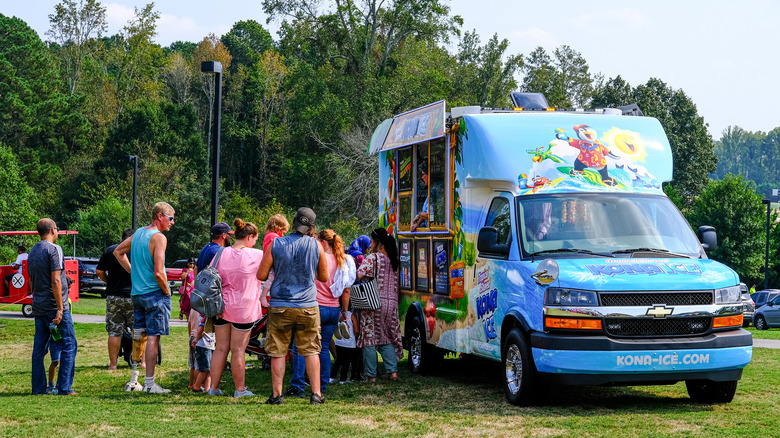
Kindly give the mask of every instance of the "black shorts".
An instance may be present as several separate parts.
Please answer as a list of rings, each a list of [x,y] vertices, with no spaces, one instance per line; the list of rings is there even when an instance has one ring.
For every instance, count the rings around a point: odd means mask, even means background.
[[[233,323],[223,319],[215,317],[213,323],[215,327],[220,327],[229,324],[231,324],[236,330],[245,331],[251,330],[255,323]]]

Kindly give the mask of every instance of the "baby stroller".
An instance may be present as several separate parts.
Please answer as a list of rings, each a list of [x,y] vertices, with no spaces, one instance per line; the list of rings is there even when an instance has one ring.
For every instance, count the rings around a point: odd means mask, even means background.
[[[248,355],[256,355],[262,364],[262,370],[270,370],[271,366],[271,358],[266,353],[264,348],[266,339],[265,337],[266,333],[266,327],[267,313],[253,325],[250,335],[250,339],[245,351]]]

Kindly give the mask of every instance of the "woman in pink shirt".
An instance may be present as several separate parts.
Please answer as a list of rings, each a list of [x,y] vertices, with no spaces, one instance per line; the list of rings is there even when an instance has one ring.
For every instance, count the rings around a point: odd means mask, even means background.
[[[223,299],[225,303],[225,311],[214,319],[216,342],[216,348],[213,354],[210,370],[211,383],[208,395],[224,395],[218,388],[220,379],[225,367],[228,353],[231,353],[231,371],[235,388],[234,397],[250,396],[255,395],[245,387],[245,350],[249,340],[251,329],[256,321],[260,319],[262,314],[260,303],[261,283],[255,276],[263,256],[263,251],[253,248],[258,239],[259,230],[252,222],[246,223],[240,218],[234,220],[236,242],[230,247],[224,248],[216,265],[222,280]]]

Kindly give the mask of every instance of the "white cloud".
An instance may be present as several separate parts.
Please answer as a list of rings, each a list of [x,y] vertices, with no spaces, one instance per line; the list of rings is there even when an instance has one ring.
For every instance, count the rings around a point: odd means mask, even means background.
[[[117,3],[109,3],[105,5],[106,9],[106,15],[108,26],[108,34],[114,34],[126,26],[128,23],[135,15],[134,9]]]

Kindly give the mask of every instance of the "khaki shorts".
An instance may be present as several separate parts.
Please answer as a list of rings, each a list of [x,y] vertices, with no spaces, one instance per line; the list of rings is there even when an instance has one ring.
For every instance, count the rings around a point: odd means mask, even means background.
[[[320,320],[319,306],[308,308],[274,307],[268,310],[267,331],[265,349],[267,354],[272,357],[283,357],[287,355],[291,340],[295,340],[298,351],[301,356],[309,356],[318,355],[321,350]]]

